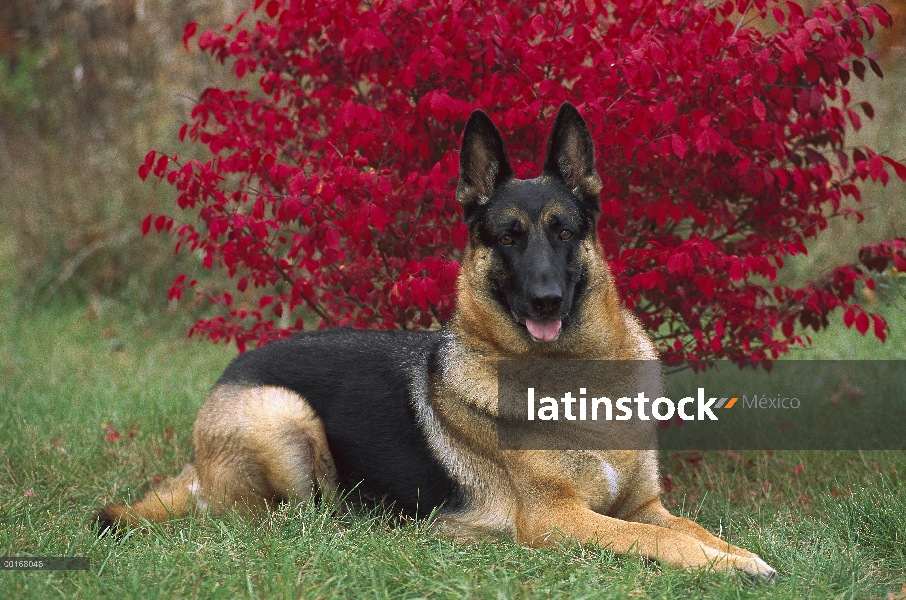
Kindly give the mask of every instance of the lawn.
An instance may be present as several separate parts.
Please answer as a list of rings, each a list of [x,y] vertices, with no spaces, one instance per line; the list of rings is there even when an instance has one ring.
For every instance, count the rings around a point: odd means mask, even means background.
[[[881,598],[906,592],[906,456],[900,452],[663,452],[664,504],[741,546],[757,552],[780,572],[775,586],[765,586],[711,572],[686,573],[643,560],[615,556],[607,550],[570,544],[551,550],[530,550],[511,543],[458,545],[429,533],[423,521],[391,526],[383,514],[341,515],[320,504],[286,506],[255,521],[193,516],[120,539],[96,538],[90,527],[91,513],[102,502],[133,499],[159,477],[172,475],[191,457],[190,430],[206,391],[235,353],[233,349],[186,339],[183,327],[137,316],[118,303],[63,303],[35,308],[15,298],[8,266],[0,280],[0,530],[0,556],[88,556],[90,571],[0,571],[0,597],[169,598],[393,597],[731,598]],[[892,322],[892,338],[884,345],[842,328],[816,337],[816,349],[801,354],[821,358],[905,357],[906,321],[893,303],[879,307]]]

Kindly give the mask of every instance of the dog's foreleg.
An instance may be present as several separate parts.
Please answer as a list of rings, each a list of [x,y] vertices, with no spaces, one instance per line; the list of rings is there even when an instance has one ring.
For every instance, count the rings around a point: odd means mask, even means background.
[[[776,571],[756,556],[743,556],[716,549],[704,541],[676,529],[640,522],[627,521],[598,514],[588,508],[578,499],[559,499],[548,503],[537,503],[520,511],[517,521],[520,542],[535,546],[546,546],[566,538],[606,547],[619,554],[644,556],[683,569],[713,569],[730,572],[739,571],[751,577],[772,583],[776,575]]]
[[[761,559],[758,555],[739,547],[732,545],[712,534],[707,530],[693,521],[671,514],[661,503],[659,498],[653,498],[632,511],[626,516],[626,520],[655,525],[671,529],[694,538],[717,550],[744,557]]]

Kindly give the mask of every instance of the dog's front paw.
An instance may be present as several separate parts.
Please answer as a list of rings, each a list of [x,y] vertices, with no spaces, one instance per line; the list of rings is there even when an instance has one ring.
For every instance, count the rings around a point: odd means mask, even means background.
[[[775,582],[777,574],[776,570],[759,557],[755,557],[753,560],[757,566],[757,574],[765,583],[772,584]]]
[[[768,584],[772,584],[776,581],[777,571],[758,556],[751,557],[736,557],[734,562],[736,567],[754,580]]]
[[[707,566],[716,570],[723,571],[728,573],[739,572],[743,573],[755,581],[762,583],[773,584],[776,579],[777,571],[756,555],[743,556],[707,549],[706,554]]]

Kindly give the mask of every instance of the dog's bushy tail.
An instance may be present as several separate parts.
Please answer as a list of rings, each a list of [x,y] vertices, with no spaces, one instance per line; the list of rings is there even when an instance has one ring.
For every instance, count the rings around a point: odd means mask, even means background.
[[[99,534],[108,530],[127,529],[141,526],[147,523],[158,523],[184,516],[195,506],[195,496],[194,491],[198,489],[197,473],[194,465],[190,463],[184,467],[180,474],[157,485],[136,503],[129,506],[122,504],[111,504],[103,507],[94,515]]]

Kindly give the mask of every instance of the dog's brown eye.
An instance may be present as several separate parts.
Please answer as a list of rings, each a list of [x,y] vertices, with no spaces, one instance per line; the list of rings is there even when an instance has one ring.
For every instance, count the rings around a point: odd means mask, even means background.
[[[514,240],[512,236],[508,234],[505,234],[499,238],[500,243],[507,246],[513,244]]]
[[[574,235],[572,231],[567,229],[565,229],[561,231],[559,235],[560,239],[565,241],[571,239]]]

